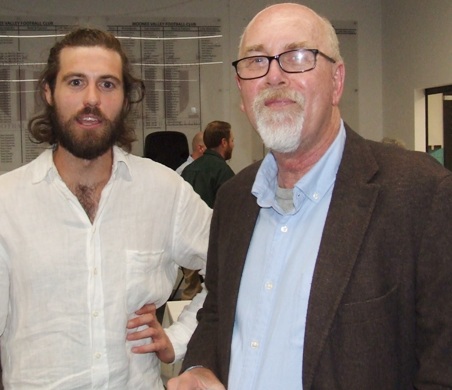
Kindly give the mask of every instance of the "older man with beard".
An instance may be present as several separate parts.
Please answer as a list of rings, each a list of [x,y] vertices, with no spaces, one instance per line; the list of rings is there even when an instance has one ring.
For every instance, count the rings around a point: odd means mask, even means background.
[[[0,311],[1,360],[5,389],[163,389],[160,373],[160,360],[168,363],[183,356],[188,340],[197,324],[196,313],[203,301],[203,293],[194,298],[176,323],[165,332],[155,317],[155,308],[165,303],[171,293],[179,267],[204,270],[211,211],[186,182],[172,170],[152,161],[129,154],[135,134],[125,121],[132,104],[141,100],[144,92],[141,81],[132,76],[129,63],[119,42],[112,34],[94,29],[79,29],[67,35],[52,48],[39,87],[46,110],[30,121],[29,130],[36,141],[52,145],[29,164],[0,177]]]
[[[198,316],[199,324],[190,342],[180,376],[169,382],[168,390],[207,389],[252,390],[349,389],[433,389],[452,388],[452,186],[452,174],[427,155],[363,139],[342,121],[338,105],[343,91],[345,68],[334,29],[330,23],[310,9],[299,4],[286,3],[271,6],[258,13],[246,28],[241,40],[238,60],[233,62],[242,99],[242,108],[271,152],[262,161],[245,169],[221,187],[216,200],[210,238],[206,282],[208,296]]]

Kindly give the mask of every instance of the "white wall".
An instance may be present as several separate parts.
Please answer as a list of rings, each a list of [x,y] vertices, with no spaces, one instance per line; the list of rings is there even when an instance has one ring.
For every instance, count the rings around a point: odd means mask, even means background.
[[[425,123],[423,89],[452,84],[452,0],[383,0],[382,12],[383,60],[383,100],[384,134],[396,138],[400,138],[411,148],[425,151]]]
[[[65,16],[80,15],[80,20],[95,20],[96,16],[116,16],[121,15],[126,17],[149,15],[149,17],[218,17],[222,18],[225,49],[225,64],[223,68],[223,76],[227,78],[225,83],[219,86],[215,93],[220,92],[225,95],[223,118],[202,118],[204,124],[214,119],[220,119],[228,121],[232,124],[236,140],[236,147],[230,165],[236,172],[262,156],[262,145],[239,108],[239,98],[235,85],[233,69],[230,64],[236,57],[239,38],[245,26],[257,11],[270,4],[277,3],[279,1],[255,0],[136,0],[132,1],[116,0],[1,0],[0,17],[14,17]],[[336,21],[356,21],[358,26],[358,98],[359,126],[355,129],[365,137],[378,140],[383,137],[381,22],[381,2],[377,0],[308,0],[303,3],[330,19]]]

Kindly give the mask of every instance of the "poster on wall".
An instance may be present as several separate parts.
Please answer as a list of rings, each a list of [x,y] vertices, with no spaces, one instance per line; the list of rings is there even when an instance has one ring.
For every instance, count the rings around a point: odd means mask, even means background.
[[[113,20],[109,18],[94,26],[113,32],[121,42],[131,62],[134,74],[143,80],[146,88],[145,100],[133,113],[131,119],[134,125],[138,140],[134,145],[133,154],[142,155],[145,136],[153,131],[172,130],[184,132],[189,140],[198,131],[202,130],[201,116],[203,108],[202,102],[209,102],[209,110],[221,112],[223,105],[222,96],[203,96],[207,88],[202,88],[202,84],[218,84],[223,62],[221,23],[219,19],[205,20]],[[53,44],[76,25],[82,24],[76,19],[68,21],[66,17],[63,21],[53,20],[0,20],[0,173],[14,169],[34,159],[47,145],[39,145],[32,142],[29,137],[27,127],[28,121],[39,109],[36,97],[36,83],[46,62],[49,50]]]

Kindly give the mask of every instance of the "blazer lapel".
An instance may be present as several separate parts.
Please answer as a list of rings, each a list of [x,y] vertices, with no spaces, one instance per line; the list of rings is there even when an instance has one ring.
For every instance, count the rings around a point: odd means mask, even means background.
[[[334,190],[323,233],[313,278],[307,316],[303,365],[303,390],[311,389],[317,366],[331,328],[337,310],[351,275],[362,241],[367,229],[375,204],[379,189],[378,185],[370,183],[370,179],[374,176],[378,168],[370,150],[362,138],[347,128],[347,138],[341,163],[337,176]]]

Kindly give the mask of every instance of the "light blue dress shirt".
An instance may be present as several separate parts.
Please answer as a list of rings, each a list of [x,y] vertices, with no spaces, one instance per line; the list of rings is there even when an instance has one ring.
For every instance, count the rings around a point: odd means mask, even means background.
[[[276,200],[277,180],[277,166],[273,155],[269,153],[265,158],[256,176],[252,192],[261,208],[250,245],[245,265],[240,288],[233,334],[228,390],[249,390],[302,389],[302,366],[306,317],[312,279],[319,247],[338,168],[341,160],[346,136],[343,122],[337,137],[325,154],[306,175],[297,182],[293,190],[294,209],[285,213]]]

